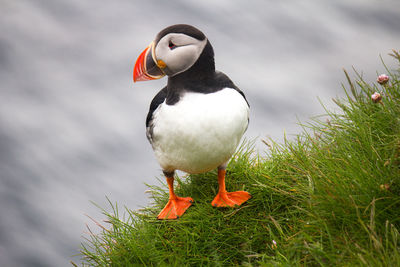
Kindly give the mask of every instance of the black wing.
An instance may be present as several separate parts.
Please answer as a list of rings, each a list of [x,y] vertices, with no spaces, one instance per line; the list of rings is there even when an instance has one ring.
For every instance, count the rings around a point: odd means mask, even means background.
[[[153,114],[156,109],[165,101],[167,94],[167,87],[164,87],[163,89],[159,91],[155,97],[153,99],[150,105],[149,111],[146,120],[146,135],[150,143],[152,143],[153,126],[152,122],[153,118]]]
[[[247,103],[249,107],[251,107],[250,106],[246,98],[244,93],[235,85],[227,75],[219,71],[216,71],[215,78],[215,82],[216,84],[218,89],[220,90],[224,88],[230,88],[234,89],[240,93],[243,97]]]
[[[239,92],[242,96],[246,102],[249,108],[250,108],[250,104],[248,102],[244,93],[232,82],[228,76],[221,72],[217,71],[216,72],[215,79],[217,86],[217,88],[221,88],[219,90],[223,89],[224,88],[230,88],[235,90]],[[249,123],[249,117],[248,119],[248,123]],[[248,125],[247,126],[245,132],[247,129]]]

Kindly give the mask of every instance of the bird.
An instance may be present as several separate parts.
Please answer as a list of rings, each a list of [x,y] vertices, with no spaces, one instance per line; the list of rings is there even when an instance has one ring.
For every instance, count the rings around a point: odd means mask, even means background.
[[[133,82],[153,80],[168,76],[167,85],[158,92],[151,102],[146,121],[146,135],[154,151],[155,156],[163,171],[169,188],[169,200],[156,219],[176,219],[181,217],[194,201],[191,197],[183,197],[177,196],[174,190],[174,183],[175,171],[179,170],[191,174],[204,173],[218,168],[218,192],[211,204],[216,207],[234,207],[239,206],[251,198],[251,194],[245,191],[227,192],[225,184],[225,179],[227,164],[237,148],[243,135],[248,128],[250,107],[245,95],[231,80],[227,75],[215,69],[214,50],[210,42],[203,32],[193,26],[185,24],[176,24],[161,30],[147,48],[138,56],[133,69]]]

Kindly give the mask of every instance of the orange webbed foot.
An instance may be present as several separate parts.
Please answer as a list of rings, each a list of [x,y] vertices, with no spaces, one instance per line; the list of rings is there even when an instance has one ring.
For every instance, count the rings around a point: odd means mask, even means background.
[[[170,199],[166,205],[156,218],[159,219],[177,219],[182,216],[185,212],[192,204],[193,203],[193,199],[189,197],[177,197],[173,199]]]
[[[251,198],[251,196],[248,192],[244,191],[238,191],[234,192],[219,192],[216,196],[212,202],[212,206],[219,207],[232,207],[239,206]]]

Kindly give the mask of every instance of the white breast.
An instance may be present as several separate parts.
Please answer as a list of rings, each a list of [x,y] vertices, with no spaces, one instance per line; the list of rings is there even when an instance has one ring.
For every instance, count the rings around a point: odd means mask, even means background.
[[[208,94],[196,93],[187,93],[181,97],[180,101],[174,105],[161,104],[153,114],[153,130],[152,143],[156,157],[164,171],[181,170],[190,173],[200,173],[208,171],[228,161],[236,149],[248,125],[249,108],[243,97],[234,89],[226,88],[217,92]]]

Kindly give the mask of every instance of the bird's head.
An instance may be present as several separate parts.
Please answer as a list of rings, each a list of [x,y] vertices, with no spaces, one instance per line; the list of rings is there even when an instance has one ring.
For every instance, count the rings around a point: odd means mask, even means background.
[[[166,28],[160,32],[147,48],[140,54],[135,64],[133,72],[133,78],[134,82],[158,79],[166,75],[171,77],[189,70],[199,59],[205,49],[206,46],[209,47],[213,63],[213,53],[212,48],[204,34],[199,30],[193,26],[182,24],[177,24]]]

